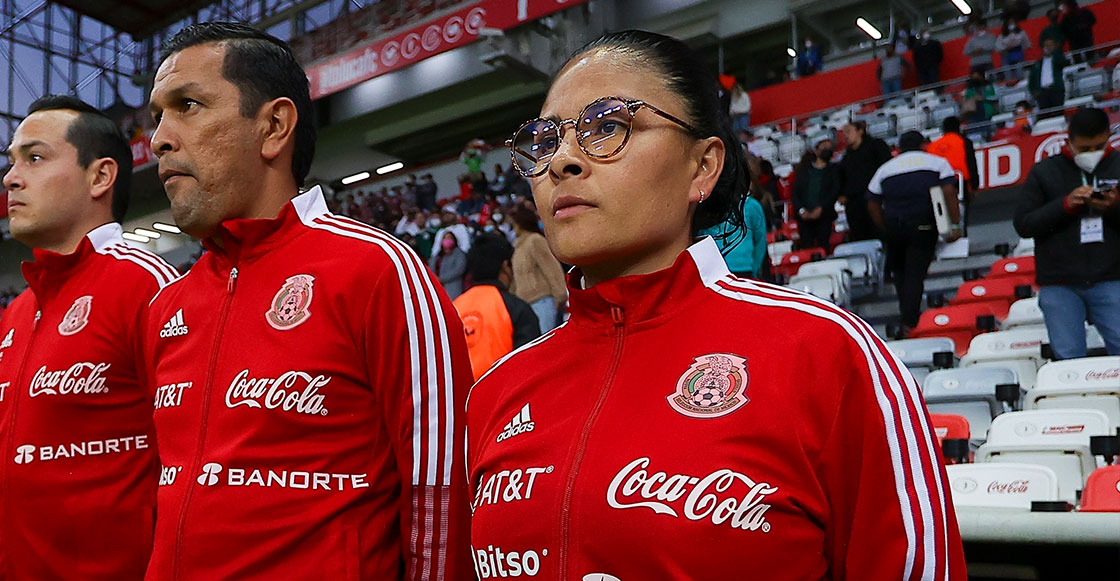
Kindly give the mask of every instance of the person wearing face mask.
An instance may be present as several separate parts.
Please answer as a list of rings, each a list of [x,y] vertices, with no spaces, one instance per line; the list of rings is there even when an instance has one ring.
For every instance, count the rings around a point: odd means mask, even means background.
[[[896,52],[895,44],[888,44],[885,49],[886,55],[880,60],[877,72],[877,77],[881,84],[882,94],[885,96],[900,92],[902,88],[903,78],[909,73],[911,66],[909,62]]]
[[[792,192],[792,200],[799,227],[801,248],[822,248],[828,251],[833,222],[836,217],[834,205],[839,195],[841,182],[838,167],[832,161],[834,146],[832,139],[825,139],[817,143],[813,151],[807,152],[796,170]]]
[[[454,233],[450,231],[445,230],[439,238],[440,242],[437,254],[431,259],[429,265],[453,302],[463,291],[463,281],[466,270],[466,254],[460,249]]]
[[[1059,8],[1063,14],[1060,23],[1064,35],[1069,44],[1069,50],[1073,55],[1073,61],[1079,63],[1093,60],[1090,54],[1077,52],[1088,49],[1093,46],[1094,42],[1093,28],[1096,23],[1095,15],[1089,9],[1080,7],[1076,0],[1067,0]]]
[[[987,31],[985,20],[977,19],[968,25],[968,29],[972,34],[966,42],[962,52],[970,60],[970,73],[985,73],[993,68],[993,52],[995,48],[996,38]]]
[[[1044,45],[1047,39],[1053,40],[1057,51],[1064,51],[1066,40],[1060,24],[1061,13],[1056,7],[1047,11],[1046,16],[1048,20],[1047,26],[1043,28],[1039,35],[1038,43],[1040,47]]]
[[[800,77],[806,77],[817,73],[823,70],[823,63],[820,49],[815,43],[812,38],[807,36],[805,38],[803,51],[798,55],[797,62],[797,72]]]
[[[984,74],[978,71],[973,71],[970,75],[962,100],[961,110],[968,123],[977,125],[984,124],[995,115],[998,102],[994,87],[988,80]],[[990,127],[982,127],[980,131],[990,135],[991,131]]]
[[[919,86],[940,83],[940,68],[944,56],[942,42],[932,38],[929,29],[923,29],[913,49],[913,59],[918,78]]]
[[[1063,112],[1060,108],[1063,104],[1065,99],[1065,85],[1062,79],[1062,72],[1067,63],[1065,56],[1058,48],[1058,44],[1055,40],[1048,38],[1042,43],[1042,57],[1032,65],[1029,75],[1028,87],[1036,102],[1041,112],[1040,116],[1044,118],[1054,116]]]
[[[1033,46],[1028,36],[1019,26],[1017,22],[1008,20],[1004,22],[1001,33],[996,40],[995,48],[1001,55],[1001,65],[1005,67],[1019,65],[1024,59],[1026,50]],[[1009,71],[1008,77],[1012,79],[1021,78],[1020,69],[1016,68]]]
[[[1087,320],[1096,326],[1110,355],[1120,355],[1120,195],[1116,185],[1120,179],[1120,157],[1108,146],[1111,135],[1107,112],[1092,108],[1081,108],[1069,119],[1069,140],[1062,154],[1043,159],[1031,169],[1023,186],[1013,224],[1020,237],[1035,239],[1036,279],[1040,288],[1039,301],[1055,357],[1061,359],[1084,357],[1087,353],[1085,327]]]

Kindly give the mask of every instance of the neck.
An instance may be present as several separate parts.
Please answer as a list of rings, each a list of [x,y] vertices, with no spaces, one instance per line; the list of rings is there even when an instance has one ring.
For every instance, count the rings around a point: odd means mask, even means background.
[[[283,176],[279,175],[275,172],[268,172],[260,182],[261,186],[252,198],[243,215],[237,218],[254,219],[273,219],[279,216],[284,207],[299,193],[299,189],[290,173]]]
[[[593,265],[581,266],[586,287],[589,288],[599,283],[622,277],[649,274],[671,267],[679,255],[689,247],[690,239],[686,231],[680,239],[662,248],[654,250],[640,256],[628,256],[618,260],[601,262]]]
[[[820,159],[816,159],[818,160],[815,160],[813,165],[818,168],[823,168],[827,166],[828,162],[825,161]]]
[[[26,242],[31,247],[64,255],[71,254],[76,251],[82,240],[93,230],[102,225],[109,223],[112,220],[106,219],[104,220],[88,220],[75,225],[69,231],[54,238]]]

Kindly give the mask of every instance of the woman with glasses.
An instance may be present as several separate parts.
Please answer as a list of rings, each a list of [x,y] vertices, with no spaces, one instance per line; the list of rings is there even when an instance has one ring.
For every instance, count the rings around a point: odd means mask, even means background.
[[[562,580],[774,579],[964,579],[964,560],[940,455],[915,381],[862,320],[814,297],[731,276],[712,238],[693,239],[698,231],[728,220],[741,220],[747,177],[726,116],[720,113],[715,80],[695,54],[678,41],[652,33],[629,31],[606,35],[578,52],[555,77],[539,117],[524,124],[509,142],[515,165],[530,181],[549,245],[560,260],[578,267],[568,277],[571,320],[496,363],[474,387],[468,401],[468,464],[473,488],[472,554],[481,579],[525,576]]]

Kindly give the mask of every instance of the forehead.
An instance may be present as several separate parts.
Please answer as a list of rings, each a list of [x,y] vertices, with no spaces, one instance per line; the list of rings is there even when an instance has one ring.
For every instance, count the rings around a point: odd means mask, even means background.
[[[18,126],[13,136],[10,149],[14,150],[22,145],[35,141],[42,142],[56,148],[68,146],[73,147],[66,141],[66,134],[71,124],[78,116],[78,112],[67,110],[49,110],[47,111],[38,111],[27,116]]]
[[[1098,135],[1092,136],[1082,136],[1070,135],[1069,138],[1071,145],[1078,146],[1095,145],[1102,142],[1107,142],[1111,136],[1111,132],[1105,131]]]
[[[684,117],[684,108],[679,98],[667,88],[664,80],[659,73],[633,56],[620,51],[599,49],[577,56],[561,72],[552,84],[542,110],[542,116],[559,115],[565,117],[574,117],[584,106],[601,97],[612,96],[640,99],[679,117]]]
[[[169,56],[159,67],[156,74],[153,90],[153,97],[162,91],[174,90],[187,83],[203,81],[209,84],[222,77],[221,71],[226,49],[225,44],[218,42],[211,42],[186,48]]]

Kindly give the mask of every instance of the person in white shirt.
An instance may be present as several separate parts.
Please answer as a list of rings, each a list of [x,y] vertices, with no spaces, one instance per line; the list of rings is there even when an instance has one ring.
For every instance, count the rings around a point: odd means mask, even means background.
[[[1053,39],[1047,38],[1042,45],[1043,57],[1031,67],[1028,84],[1030,91],[1034,97],[1043,118],[1064,113],[1060,108],[1065,100],[1065,88],[1062,80],[1062,70],[1067,64],[1064,56]]]
[[[748,131],[750,124],[750,117],[752,106],[751,100],[746,90],[744,90],[740,84],[736,83],[732,88],[732,92],[730,106],[730,116],[732,120],[734,130],[736,133]]]

